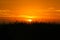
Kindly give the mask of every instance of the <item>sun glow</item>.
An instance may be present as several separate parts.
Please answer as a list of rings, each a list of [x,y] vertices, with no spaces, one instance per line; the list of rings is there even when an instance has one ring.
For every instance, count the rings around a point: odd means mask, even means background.
[[[31,22],[32,22],[32,19],[29,19],[26,21]]]
[[[18,16],[20,20],[17,21],[20,21],[31,22],[33,22],[35,18],[36,20],[37,16],[33,16],[27,15],[21,15],[19,16]],[[21,19],[22,19],[23,20],[21,20]]]
[[[17,17],[28,18],[36,18],[36,16],[32,16],[26,15],[20,15]]]

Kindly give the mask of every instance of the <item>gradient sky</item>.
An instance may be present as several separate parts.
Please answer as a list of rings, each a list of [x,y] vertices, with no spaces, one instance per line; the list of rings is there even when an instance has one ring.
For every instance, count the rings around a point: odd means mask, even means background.
[[[0,20],[1,18],[1,17],[5,17],[8,16],[6,17],[11,16],[17,16],[24,15],[37,16],[41,17],[41,16],[45,18],[46,16],[48,20],[48,17],[51,17],[52,19],[52,17],[56,19],[54,20],[60,20],[60,0],[0,0]]]

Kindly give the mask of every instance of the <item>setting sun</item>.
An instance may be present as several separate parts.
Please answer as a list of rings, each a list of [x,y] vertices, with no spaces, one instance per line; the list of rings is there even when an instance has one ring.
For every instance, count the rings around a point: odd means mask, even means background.
[[[31,22],[32,22],[32,19],[29,19],[26,21]]]

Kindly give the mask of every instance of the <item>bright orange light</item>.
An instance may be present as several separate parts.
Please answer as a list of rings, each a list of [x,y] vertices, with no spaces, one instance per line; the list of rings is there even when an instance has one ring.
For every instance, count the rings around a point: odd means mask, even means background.
[[[27,21],[32,22],[32,19],[28,19]]]

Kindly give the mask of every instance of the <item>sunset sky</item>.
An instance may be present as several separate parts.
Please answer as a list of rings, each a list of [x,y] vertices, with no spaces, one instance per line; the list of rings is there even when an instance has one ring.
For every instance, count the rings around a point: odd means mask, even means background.
[[[7,22],[8,20],[13,21],[17,21],[15,20],[20,21],[23,19],[25,19],[22,21],[26,20],[26,21],[30,19],[30,21],[34,21],[32,20],[37,21],[35,20],[40,21],[40,19],[43,23],[43,21],[46,22],[46,20],[49,21],[56,22],[60,22],[60,0],[0,0],[0,23],[2,20]],[[10,17],[12,18],[9,18]]]

